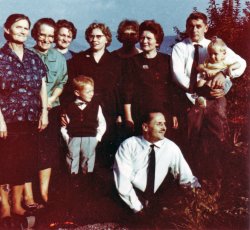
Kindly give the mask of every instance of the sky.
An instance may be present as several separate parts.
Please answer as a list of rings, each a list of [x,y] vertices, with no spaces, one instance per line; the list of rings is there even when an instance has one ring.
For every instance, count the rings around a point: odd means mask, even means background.
[[[73,22],[78,30],[77,37],[71,45],[71,49],[78,52],[80,50],[88,48],[88,45],[84,38],[84,32],[88,25],[95,21],[102,22],[109,26],[114,35],[116,34],[117,28],[120,22],[125,19],[135,19],[140,23],[145,20],[149,19],[153,19],[162,25],[166,37],[176,35],[172,27],[177,26],[181,31],[185,31],[185,22],[188,15],[192,12],[194,7],[199,11],[206,13],[208,6],[209,0],[0,0],[0,46],[2,46],[5,42],[1,28],[9,15],[15,13],[21,13],[26,15],[30,18],[32,25],[39,19],[43,17],[51,17],[56,21],[60,19],[66,19]],[[110,47],[109,50],[113,50],[120,47],[120,43],[114,38]],[[171,43],[161,44],[166,47],[160,51],[169,53]],[[34,42],[30,37],[28,45],[32,46]],[[216,3],[221,4],[223,0],[216,0]],[[241,4],[244,5],[245,1],[241,0]]]
[[[0,26],[2,26],[9,15],[13,13],[23,13],[30,17],[32,24],[41,17],[51,17],[56,20],[64,18],[73,22],[80,32],[83,32],[88,25],[94,21],[103,22],[109,26],[112,31],[116,31],[120,21],[126,18],[131,19],[135,19],[141,22],[147,19],[154,19],[161,24],[166,35],[173,35],[173,25],[183,30],[185,25],[185,19],[192,11],[193,7],[197,7],[199,11],[206,12],[206,7],[207,9],[209,0],[0,0]],[[216,1],[221,4],[221,0]]]

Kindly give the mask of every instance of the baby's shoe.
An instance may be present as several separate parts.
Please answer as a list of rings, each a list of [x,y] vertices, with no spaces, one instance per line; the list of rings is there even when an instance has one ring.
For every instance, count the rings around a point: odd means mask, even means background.
[[[195,104],[200,107],[202,108],[206,108],[207,104],[207,102],[205,98],[201,96],[200,96],[195,100]]]

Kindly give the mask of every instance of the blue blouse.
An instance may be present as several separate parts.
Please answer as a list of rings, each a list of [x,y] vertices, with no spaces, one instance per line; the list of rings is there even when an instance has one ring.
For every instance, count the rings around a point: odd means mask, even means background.
[[[7,43],[0,49],[0,108],[3,115],[6,123],[29,121],[36,121],[39,119],[39,115],[41,111],[41,105],[40,92],[42,84],[42,78],[46,77],[47,71],[46,67],[43,63],[39,56],[32,51],[26,48],[24,50],[23,60],[21,61],[17,55],[12,51]]]

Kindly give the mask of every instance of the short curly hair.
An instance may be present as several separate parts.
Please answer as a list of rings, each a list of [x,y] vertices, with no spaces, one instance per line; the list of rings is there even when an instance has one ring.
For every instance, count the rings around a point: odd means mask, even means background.
[[[70,32],[71,30],[72,35],[72,39],[75,39],[77,34],[77,30],[73,23],[67,20],[63,19],[59,20],[56,23],[56,35],[57,35],[59,30],[62,28],[67,28]]]
[[[139,24],[136,20],[132,20],[126,19],[122,21],[121,21],[118,27],[117,33],[117,37],[118,41],[123,42],[122,39],[122,35],[125,30],[130,29],[134,30],[136,33],[138,37],[139,33]]]
[[[40,28],[40,26],[44,24],[48,25],[52,27],[56,30],[56,25],[55,21],[51,18],[42,18],[37,21],[36,22],[33,27],[31,31],[31,35],[34,40],[37,40],[38,32]]]
[[[26,20],[28,22],[29,26],[30,29],[31,23],[29,18],[27,18],[29,17],[23,14],[11,14],[6,20],[4,24],[4,28],[9,29],[10,29],[11,26],[16,22],[22,20]],[[4,33],[4,36],[7,41],[11,39],[10,38],[9,33],[8,35],[5,31]]]
[[[106,48],[107,47],[111,44],[112,40],[112,35],[110,30],[108,26],[107,26],[103,23],[93,22],[95,23],[90,24],[86,30],[85,31],[85,38],[89,44],[89,41],[90,43],[89,38],[91,34],[94,29],[100,29],[106,38],[107,40]]]
[[[142,33],[145,31],[149,31],[154,34],[154,35],[159,46],[160,46],[162,42],[164,37],[164,33],[161,25],[153,20],[146,20],[140,24],[139,29],[139,37],[141,37]]]

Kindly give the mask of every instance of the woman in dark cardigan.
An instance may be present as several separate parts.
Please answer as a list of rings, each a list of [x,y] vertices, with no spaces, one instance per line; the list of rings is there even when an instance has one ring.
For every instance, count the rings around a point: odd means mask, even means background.
[[[143,52],[136,55],[129,60],[126,77],[124,77],[122,86],[123,90],[123,99],[126,124],[130,124],[130,126],[134,126],[135,134],[139,133],[141,129],[141,117],[146,113],[150,111],[162,111],[166,117],[168,129],[173,127],[177,128],[178,124],[173,105],[173,95],[169,63],[169,56],[165,54],[158,52],[158,50],[163,40],[164,36],[163,30],[160,24],[157,23],[153,20],[147,20],[139,25],[139,42]]]
[[[114,154],[116,146],[114,145],[115,139],[116,122],[120,122],[121,108],[118,89],[121,76],[121,63],[120,59],[111,54],[106,48],[109,46],[112,40],[112,35],[108,27],[102,23],[91,23],[85,32],[85,37],[90,46],[87,50],[75,55],[69,64],[69,79],[68,84],[70,84],[73,78],[79,75],[91,76],[95,83],[95,97],[100,103],[102,107],[104,116],[107,123],[107,129],[100,147],[102,152],[109,158],[102,159],[109,161],[108,164],[112,163],[108,156],[112,156]]]

